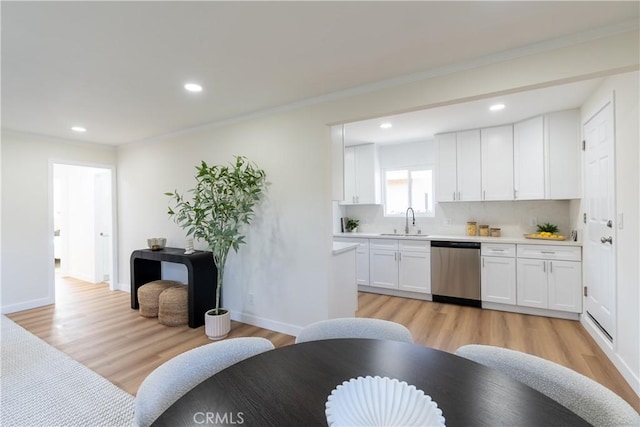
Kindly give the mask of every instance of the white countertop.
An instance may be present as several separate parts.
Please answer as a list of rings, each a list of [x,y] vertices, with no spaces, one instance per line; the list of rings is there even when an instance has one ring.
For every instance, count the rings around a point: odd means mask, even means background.
[[[333,246],[332,251],[333,255],[337,255],[351,250],[355,250],[359,245],[357,243],[339,242],[333,242]],[[352,234],[354,233],[350,233],[348,234]]]
[[[567,240],[563,241],[542,239],[529,239],[524,237],[487,237],[458,235],[426,234],[407,235],[399,234],[363,233],[357,232],[355,233],[335,233],[333,237],[361,238],[374,239],[395,239],[418,240],[455,241],[467,241],[483,243],[500,243],[521,244],[544,245],[582,246],[582,242],[578,242]]]

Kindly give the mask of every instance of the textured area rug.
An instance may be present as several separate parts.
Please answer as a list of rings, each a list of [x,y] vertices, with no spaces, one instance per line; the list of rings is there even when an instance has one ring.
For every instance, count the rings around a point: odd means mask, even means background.
[[[0,316],[1,329],[0,342],[1,350],[0,373],[0,425],[4,427],[19,426],[133,426],[134,397],[125,392],[97,374],[27,331],[4,316]]]

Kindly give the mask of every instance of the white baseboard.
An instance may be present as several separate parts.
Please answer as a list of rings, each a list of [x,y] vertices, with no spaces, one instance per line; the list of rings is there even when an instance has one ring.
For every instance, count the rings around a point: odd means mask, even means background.
[[[298,326],[263,318],[257,316],[235,311],[231,311],[231,319],[240,322],[266,329],[289,335],[296,336],[298,335],[302,328]]]
[[[638,396],[640,398],[640,379],[637,374],[633,372],[626,362],[617,354],[611,342],[604,335],[588,316],[583,314],[581,317],[580,321],[582,325],[609,359]]]
[[[122,291],[129,293],[131,292],[131,289],[130,284],[126,283],[115,283],[117,284],[113,284],[111,290],[115,290]]]
[[[94,277],[90,275],[79,272],[67,272],[65,275],[69,277],[90,283],[96,283],[95,281],[95,277]]]
[[[414,299],[424,300],[428,301],[432,301],[432,294],[426,294],[399,290],[384,288],[377,287],[364,285],[358,285],[358,291],[363,292],[379,294],[400,297]]]
[[[44,306],[54,304],[56,299],[53,297],[47,297],[39,299],[16,304],[2,306],[0,309],[2,314],[7,314]]]
[[[532,307],[519,306],[515,305],[504,304],[482,301],[482,309],[488,309],[502,311],[519,313],[522,314],[535,315],[547,317],[551,317],[577,321],[580,320],[580,314],[571,312],[567,312],[555,310],[540,309]]]

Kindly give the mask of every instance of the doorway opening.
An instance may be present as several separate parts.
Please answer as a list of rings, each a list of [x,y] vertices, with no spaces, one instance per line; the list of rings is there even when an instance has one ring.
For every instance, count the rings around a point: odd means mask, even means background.
[[[53,163],[53,205],[54,255],[55,275],[75,278],[90,283],[109,283],[109,287],[113,289],[114,266],[113,257],[113,173],[112,168]]]

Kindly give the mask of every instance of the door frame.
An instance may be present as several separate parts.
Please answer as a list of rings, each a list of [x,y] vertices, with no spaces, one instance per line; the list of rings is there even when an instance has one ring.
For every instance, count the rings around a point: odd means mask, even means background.
[[[587,313],[586,308],[586,303],[587,297],[583,297],[583,312],[581,315],[581,322],[590,335],[600,343],[600,347],[606,350],[611,361],[615,359],[614,353],[617,346],[617,332],[614,332],[613,341],[607,336]],[[581,134],[584,141],[584,126],[599,113],[610,104],[612,109],[613,125],[613,145],[612,149],[614,164],[616,159],[616,123],[615,92],[613,91],[594,103],[595,107],[582,116],[581,125]],[[614,208],[613,218],[614,224],[611,231],[613,237],[612,252],[613,259],[612,262],[613,267],[612,271],[614,287],[613,292],[614,292],[613,301],[615,312],[615,331],[618,331],[617,300],[617,201],[617,182],[615,168],[613,171],[613,186]],[[586,159],[583,152],[582,166],[583,180],[583,186],[582,203],[585,203],[585,191],[586,179],[585,175],[586,171],[585,164]],[[583,288],[588,278],[586,266],[583,265]],[[582,241],[586,242],[587,230],[586,224],[582,223],[584,227]],[[583,246],[583,262],[585,257],[584,252],[589,246]],[[585,205],[581,210],[581,214],[587,210]]]
[[[109,286],[109,290],[118,290],[119,288],[116,282],[118,279],[118,239],[117,203],[116,166],[113,164],[106,164],[76,161],[65,159],[49,159],[48,166],[48,230],[49,236],[54,236],[54,164],[103,169],[110,171],[111,189],[111,232],[110,236],[111,258],[111,264]],[[53,296],[53,300],[55,304],[55,266],[53,240],[50,241],[49,248],[49,261],[50,265],[49,294]]]

